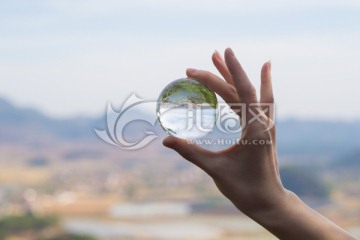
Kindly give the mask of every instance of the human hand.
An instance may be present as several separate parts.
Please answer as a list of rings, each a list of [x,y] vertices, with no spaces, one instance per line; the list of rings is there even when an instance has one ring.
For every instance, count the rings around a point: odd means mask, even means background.
[[[276,155],[275,126],[269,130],[270,118],[273,114],[268,111],[266,115],[260,116],[266,124],[262,124],[258,121],[254,121],[243,128],[241,139],[239,143],[225,150],[218,152],[213,152],[203,149],[196,145],[190,144],[185,140],[173,137],[169,137],[164,140],[164,145],[173,149],[180,153],[181,155],[201,168],[213,178],[220,191],[234,203],[240,210],[246,214],[251,215],[256,211],[264,212],[265,208],[273,208],[273,204],[278,204],[280,198],[285,193],[278,175]],[[235,57],[231,49],[225,50],[225,62],[217,51],[214,53],[212,59],[214,64],[225,80],[207,71],[191,69],[187,69],[187,76],[198,80],[220,95],[230,106],[233,103],[244,103],[247,110],[245,116],[242,116],[242,120],[249,122],[251,115],[249,112],[251,104],[258,103],[255,90],[241,66]],[[261,103],[273,104],[274,100],[273,95],[270,72],[271,64],[268,62],[264,64],[261,73]],[[262,140],[268,144],[262,145],[257,145],[251,144],[259,141]]]
[[[278,169],[276,147],[276,132],[272,117],[274,108],[268,108],[267,113],[260,108],[262,104],[273,104],[274,100],[271,79],[271,63],[267,62],[262,66],[261,75],[260,102],[257,100],[256,91],[231,49],[227,48],[225,52],[225,61],[217,51],[213,54],[212,59],[214,64],[222,76],[224,80],[212,73],[203,70],[187,69],[187,75],[202,82],[219,95],[231,106],[232,103],[243,103],[246,107],[246,114],[241,119],[246,122],[239,143],[221,151],[215,152],[204,149],[185,140],[171,136],[166,138],[163,143],[167,147],[174,149],[182,156],[202,169],[212,177],[219,190],[240,210],[266,228],[280,239],[354,239],[340,228],[308,207],[294,194],[284,188],[281,182]],[[258,110],[261,121],[251,121],[252,116],[251,111]],[[267,144],[257,144],[260,141]]]

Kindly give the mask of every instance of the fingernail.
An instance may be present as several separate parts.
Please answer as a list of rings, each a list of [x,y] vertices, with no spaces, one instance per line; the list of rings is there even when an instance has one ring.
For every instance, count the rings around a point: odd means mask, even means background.
[[[197,72],[197,69],[192,68],[188,68],[187,71],[187,73],[193,74],[193,73]]]
[[[220,59],[221,59],[221,56],[219,52],[215,49],[214,54],[214,56]]]
[[[269,65],[269,71],[271,71],[272,64],[271,60],[268,61]]]
[[[174,145],[175,141],[175,139],[171,136],[166,138],[163,140],[163,145],[166,147],[170,148]]]
[[[232,49],[231,48],[227,48],[227,50],[230,56],[234,57],[235,55]]]

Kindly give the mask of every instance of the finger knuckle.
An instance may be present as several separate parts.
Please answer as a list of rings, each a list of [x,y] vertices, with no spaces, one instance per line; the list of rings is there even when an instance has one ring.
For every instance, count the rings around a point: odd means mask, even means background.
[[[252,86],[250,86],[246,88],[244,88],[239,91],[239,95],[240,95],[242,99],[256,99],[256,91],[255,87],[251,85]]]
[[[261,125],[262,126],[258,126],[257,122],[253,124],[250,124],[244,133],[244,137],[249,140],[251,141],[255,140],[259,140],[270,141],[271,139],[271,134],[270,130],[267,129]]]

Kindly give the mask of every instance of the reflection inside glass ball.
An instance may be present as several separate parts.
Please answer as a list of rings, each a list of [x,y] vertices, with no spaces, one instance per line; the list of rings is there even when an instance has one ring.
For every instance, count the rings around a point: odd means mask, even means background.
[[[161,93],[157,103],[157,114],[160,124],[166,132],[177,137],[188,139],[193,139],[200,138],[211,132],[216,123],[217,115],[217,99],[215,93],[203,84],[194,79],[182,78],[183,79],[176,80],[167,85]]]

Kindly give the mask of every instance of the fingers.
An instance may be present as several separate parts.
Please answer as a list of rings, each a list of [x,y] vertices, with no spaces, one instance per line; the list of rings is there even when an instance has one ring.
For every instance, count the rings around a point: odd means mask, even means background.
[[[279,172],[276,153],[276,132],[274,123],[275,109],[273,103],[274,105],[274,99],[272,86],[271,71],[271,62],[269,61],[264,64],[261,70],[261,79],[260,98],[260,102],[266,105],[262,105],[263,110],[269,120],[267,124],[267,128],[271,130],[270,131],[273,147],[274,154],[274,158],[276,169],[278,175],[279,177]]]
[[[217,159],[213,156],[216,154],[212,152],[202,148],[195,144],[191,144],[188,140],[178,138],[172,136],[166,137],[163,142],[163,145],[176,151],[183,157],[189,161],[196,165],[205,171],[209,173],[211,171],[211,167]]]
[[[233,52],[229,47],[225,51],[225,61],[230,73],[232,77],[233,82],[239,96],[240,102],[243,103],[250,104],[257,103],[256,92],[254,87],[251,83],[246,74]]]
[[[260,102],[263,103],[273,103],[274,101],[272,86],[271,75],[271,62],[269,61],[264,64],[261,71],[261,83],[260,98]]]
[[[265,105],[263,105],[263,111],[264,111],[266,115],[270,120],[268,123],[268,128],[270,128],[270,131],[272,135],[273,144],[276,146],[276,141],[275,122],[274,124],[275,118],[275,114],[274,99],[272,86],[271,71],[271,62],[269,61],[263,65],[261,72],[261,79],[260,98],[260,102]]]
[[[259,115],[258,107],[258,103],[254,86],[253,86],[239,62],[230,48],[225,49],[225,61],[230,73],[231,73],[233,82],[238,94],[239,98],[239,102],[246,105],[245,109],[247,114],[240,114],[242,124],[243,128],[243,133],[244,135],[245,129],[249,129],[250,125],[253,126],[252,129],[257,129],[257,124],[258,126],[259,121],[253,121],[254,117]]]
[[[271,62],[269,61],[264,64],[261,71],[261,79],[260,98],[260,102],[264,104],[272,104],[274,103],[274,99],[272,86],[271,73]],[[274,111],[274,107],[269,105],[270,106],[264,106],[264,112],[266,107],[267,108],[267,112],[266,113],[267,117],[273,120]]]
[[[239,102],[238,96],[235,88],[231,85],[224,81],[219,77],[207,71],[192,69],[187,69],[186,73],[188,77],[196,79],[207,86],[212,90],[217,93],[228,103],[235,103]]]
[[[233,82],[232,77],[224,60],[218,51],[215,50],[215,51],[212,56],[212,60],[215,66],[220,73],[222,75],[226,82],[230,84],[231,85],[233,85]]]

